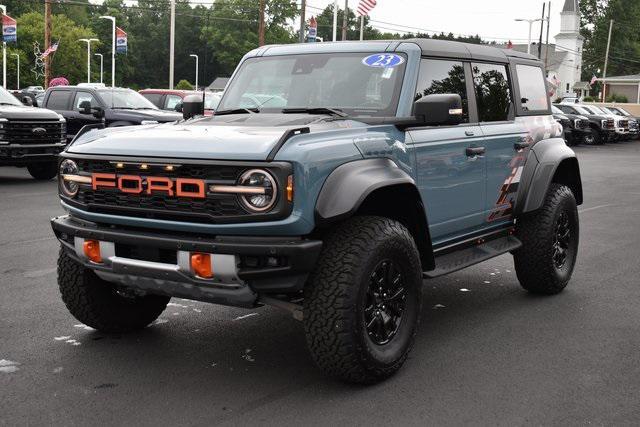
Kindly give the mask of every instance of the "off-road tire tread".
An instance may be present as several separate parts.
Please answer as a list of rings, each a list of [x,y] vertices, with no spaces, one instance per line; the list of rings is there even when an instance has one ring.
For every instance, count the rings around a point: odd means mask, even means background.
[[[421,283],[421,270],[418,251],[414,241],[407,229],[401,223],[383,217],[364,216],[352,218],[342,223],[328,235],[324,242],[322,253],[305,289],[304,327],[308,347],[316,364],[327,373],[344,381],[363,384],[371,384],[382,380],[394,374],[404,363],[412,347],[419,322],[421,302],[421,294],[419,290],[417,305],[418,314],[407,350],[393,365],[382,368],[372,367],[363,356],[364,348],[353,339],[356,319],[355,298],[350,297],[358,284],[354,274],[374,243],[386,237],[395,237],[394,243],[397,248],[405,252]]]
[[[514,263],[517,276],[522,287],[528,291],[535,294],[551,295],[559,293],[566,287],[568,280],[564,281],[560,280],[549,260],[552,256],[552,246],[550,241],[553,237],[554,225],[557,206],[566,198],[570,198],[574,207],[576,206],[575,198],[568,186],[552,183],[549,189],[542,207],[536,211],[526,214],[517,220],[517,236],[523,243],[522,247],[514,252]]]
[[[84,324],[100,331],[110,333],[122,333],[142,329],[154,321],[162,313],[171,298],[165,296],[149,295],[138,297],[133,301],[128,301],[112,292],[112,284],[103,280],[90,270],[73,259],[61,247],[58,260],[58,283],[63,300],[70,313],[78,320]]]

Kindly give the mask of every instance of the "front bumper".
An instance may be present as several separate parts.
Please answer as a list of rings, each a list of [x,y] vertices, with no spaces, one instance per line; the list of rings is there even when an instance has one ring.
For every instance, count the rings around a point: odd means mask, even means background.
[[[231,236],[203,237],[190,234],[173,234],[111,226],[104,226],[67,215],[51,219],[52,229],[68,255],[92,270],[103,279],[139,291],[234,306],[249,307],[255,306],[259,295],[270,294],[289,294],[298,293],[302,290],[308,274],[313,268],[321,250],[322,241],[294,237],[263,237]],[[191,271],[189,261],[191,252],[200,252],[212,254],[212,268],[215,275],[212,279],[201,279]],[[84,239],[99,240],[103,261],[100,265],[90,261],[84,254],[82,248]],[[168,255],[171,260],[145,259],[149,249]],[[266,265],[260,260],[277,260],[277,265]],[[247,260],[256,261],[252,266]]]
[[[0,165],[15,165],[20,166],[35,162],[52,161],[57,159],[59,153],[63,151],[67,144],[63,142],[58,143],[40,144],[12,144],[0,145]]]

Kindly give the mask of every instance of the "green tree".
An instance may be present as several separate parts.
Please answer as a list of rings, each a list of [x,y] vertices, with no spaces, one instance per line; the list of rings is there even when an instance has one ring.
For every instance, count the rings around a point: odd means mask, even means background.
[[[175,87],[176,89],[181,90],[193,90],[193,85],[188,81],[184,79],[181,79]]]

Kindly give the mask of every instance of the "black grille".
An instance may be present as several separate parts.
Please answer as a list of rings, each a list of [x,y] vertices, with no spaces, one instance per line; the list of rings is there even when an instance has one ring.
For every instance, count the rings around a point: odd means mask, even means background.
[[[243,208],[238,196],[231,194],[208,194],[206,198],[177,197],[156,193],[150,195],[143,192],[139,194],[124,193],[117,189],[101,188],[94,190],[91,185],[81,185],[75,198],[65,200],[74,206],[92,212],[143,218],[206,223],[223,223],[255,221],[284,216],[291,210],[291,205],[282,200],[282,193],[272,212],[264,214],[251,213]],[[149,161],[147,169],[142,170],[140,160],[133,163],[91,159],[74,159],[82,175],[94,173],[114,173],[118,175],[133,175],[158,177],[202,179],[208,184],[235,185],[243,172],[254,167],[264,167],[269,168],[279,182],[285,182],[287,176],[291,173],[289,165],[284,167],[276,162],[261,166],[241,164],[230,162],[209,165],[181,163],[177,160]],[[173,165],[173,171],[166,170],[166,165]]]
[[[585,129],[589,127],[589,121],[584,119],[577,119],[576,122],[576,128],[581,129]]]
[[[64,142],[66,141],[66,128],[64,122],[57,121],[12,121],[4,122],[4,124],[1,135],[3,140],[9,141],[10,143],[25,144],[50,144]]]
[[[627,120],[620,120],[618,125],[624,129],[628,129],[629,127],[629,121]]]

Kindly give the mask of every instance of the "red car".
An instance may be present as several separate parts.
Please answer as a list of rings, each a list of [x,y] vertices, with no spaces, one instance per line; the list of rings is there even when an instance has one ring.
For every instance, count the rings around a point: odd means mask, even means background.
[[[184,97],[194,94],[202,95],[202,91],[184,90],[156,89],[143,89],[138,92],[159,108],[163,110],[176,111],[176,107],[181,104]],[[212,116],[221,98],[221,93],[205,92],[205,116]]]

